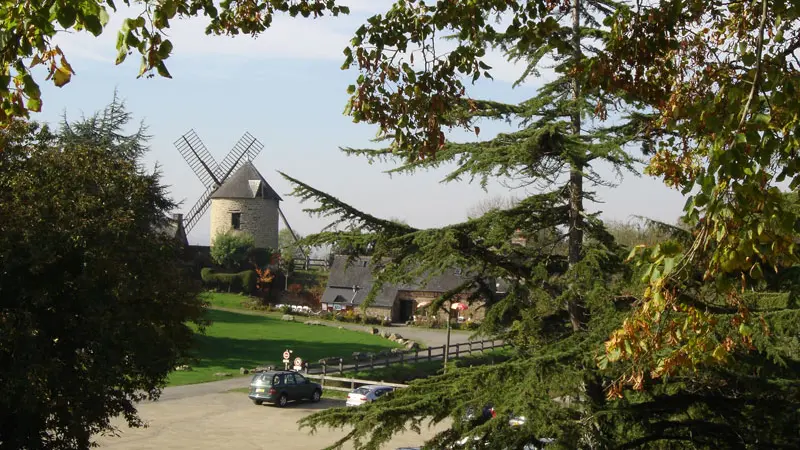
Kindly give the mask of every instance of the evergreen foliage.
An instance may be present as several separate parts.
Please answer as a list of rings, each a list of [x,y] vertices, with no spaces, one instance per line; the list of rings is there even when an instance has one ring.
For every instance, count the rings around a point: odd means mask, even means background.
[[[708,346],[691,353],[693,372],[676,371],[648,360],[653,372],[631,371],[628,364],[614,363],[646,341],[609,341],[609,336],[637,325],[629,317],[649,295],[645,289],[657,276],[651,264],[624,264],[630,248],[622,248],[595,215],[586,212],[583,202],[595,200],[587,186],[612,184],[592,170],[600,162],[624,171],[631,169],[636,159],[624,149],[656,124],[648,114],[633,113],[611,126],[587,125],[583,119],[592,114],[602,121],[621,101],[600,90],[585,68],[595,64],[596,46],[607,34],[597,23],[621,6],[612,2],[575,0],[569,6],[484,1],[455,5],[444,2],[418,9],[412,2],[397,2],[386,15],[375,16],[357,32],[347,64],[357,58],[362,73],[348,109],[355,119],[379,124],[388,149],[346,149],[350,154],[399,161],[396,172],[409,172],[456,163],[444,181],[473,179],[485,184],[490,178],[504,177],[541,190],[508,209],[495,209],[461,224],[425,230],[374,217],[289,176],[297,197],[319,203],[308,212],[336,218],[328,231],[306,238],[312,244],[371,249],[377,282],[363,303],[367,307],[384,282],[405,282],[460,266],[475,275],[431,304],[433,310],[459,292],[473,292],[472,300],[487,299],[486,319],[479,332],[501,336],[515,345],[516,358],[490,367],[464,368],[415,382],[389,399],[360,408],[325,410],[300,421],[305,426],[353,427],[334,447],[352,439],[358,449],[376,449],[400,430],[417,430],[426,423],[453,419],[453,426],[427,443],[433,448],[449,448],[464,437],[477,438],[481,448],[519,448],[552,440],[548,448],[794,448],[800,439],[793,427],[798,417],[798,322],[790,304],[767,312],[763,302],[776,302],[775,295],[751,295],[753,312],[764,310],[764,327],[773,334],[743,332],[749,347],[730,344],[731,328],[740,327],[739,314],[699,273],[691,273],[680,287],[681,302],[706,306],[702,322],[712,331],[674,328],[687,310],[664,312],[667,328],[652,328],[653,340],[676,341],[697,332]],[[558,78],[540,89],[536,97],[515,106],[466,98],[456,72],[480,75],[471,65],[490,44],[504,49],[510,57],[528,63],[524,76],[535,73],[546,54],[554,61]],[[692,244],[697,224],[690,219],[688,229],[656,223],[647,225],[660,234],[641,261],[664,263],[658,252]],[[446,142],[443,127],[461,125],[480,133],[479,120],[517,120],[519,130],[477,142]],[[442,28],[451,28],[460,45],[456,51],[437,58],[431,42]],[[389,48],[404,50],[415,44],[425,56],[425,69],[415,72]],[[487,402],[496,405],[497,417],[477,426],[462,420],[466,409],[481,409]],[[506,296],[496,299],[486,279],[506,279],[511,285]],[[510,10],[512,18],[505,34],[494,31],[490,19]],[[518,229],[529,238],[526,246],[512,245],[511,238]],[[526,416],[525,425],[511,427],[509,414]],[[644,140],[643,151],[651,152],[651,141]],[[395,83],[397,89],[386,89],[386,78]]]

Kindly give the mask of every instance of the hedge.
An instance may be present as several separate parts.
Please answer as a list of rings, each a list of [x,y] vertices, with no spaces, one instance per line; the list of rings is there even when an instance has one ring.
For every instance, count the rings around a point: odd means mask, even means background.
[[[257,278],[257,274],[252,270],[248,270],[237,273],[217,273],[212,269],[204,267],[201,271],[201,276],[204,286],[209,289],[223,290],[229,292],[242,292],[251,296],[255,291]]]

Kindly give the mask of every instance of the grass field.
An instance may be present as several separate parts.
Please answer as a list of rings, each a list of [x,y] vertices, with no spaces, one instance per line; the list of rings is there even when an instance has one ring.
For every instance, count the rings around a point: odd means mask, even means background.
[[[208,317],[214,323],[206,329],[206,335],[196,335],[195,361],[189,364],[193,370],[174,372],[167,378],[170,386],[205,382],[219,379],[214,373],[227,372],[238,377],[240,367],[251,368],[261,365],[280,365],[282,351],[287,348],[293,350],[293,357],[298,356],[307,361],[316,361],[324,357],[349,356],[354,352],[375,352],[399,346],[390,341],[367,333],[322,326],[310,326],[297,322],[282,321],[279,317],[267,315],[250,315],[227,311],[209,310]],[[246,297],[227,294],[216,296],[215,305],[235,301],[234,296],[245,302]]]
[[[224,293],[206,292],[203,296],[206,301],[210,302],[211,306],[214,307],[230,309],[246,309],[243,305],[243,303],[251,301],[252,298],[245,295],[230,293]]]

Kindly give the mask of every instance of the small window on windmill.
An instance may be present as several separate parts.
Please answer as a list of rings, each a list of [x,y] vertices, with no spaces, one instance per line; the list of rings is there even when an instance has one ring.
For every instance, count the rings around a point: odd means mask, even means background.
[[[239,212],[232,212],[231,215],[231,225],[232,229],[237,230],[239,230],[241,225],[241,213]]]

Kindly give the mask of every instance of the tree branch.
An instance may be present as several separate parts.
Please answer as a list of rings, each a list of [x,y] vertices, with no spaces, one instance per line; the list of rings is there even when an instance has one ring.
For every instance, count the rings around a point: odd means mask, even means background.
[[[767,7],[767,0],[762,0],[762,12],[759,29],[759,34],[756,57],[756,73],[740,120],[739,127],[740,129],[744,124],[751,106],[752,101],[758,91],[758,87],[761,79],[762,63],[762,57],[764,38],[764,32],[766,24],[768,8]]]

